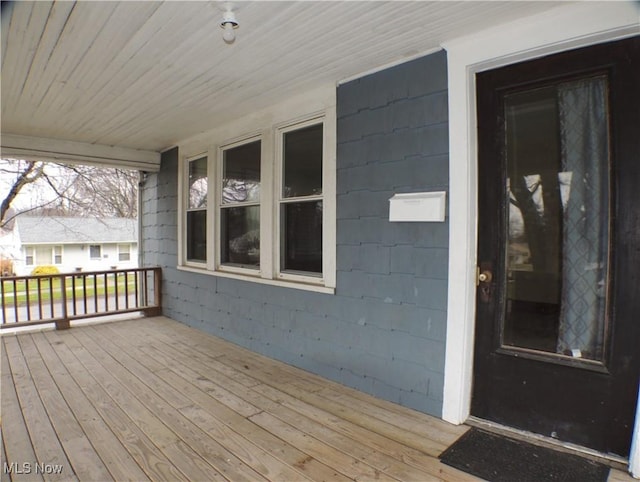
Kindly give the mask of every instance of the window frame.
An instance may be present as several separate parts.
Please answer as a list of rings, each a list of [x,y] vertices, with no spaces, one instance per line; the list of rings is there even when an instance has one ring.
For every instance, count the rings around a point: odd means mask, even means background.
[[[326,140],[324,115],[301,121],[280,125],[275,130],[276,137],[275,178],[276,193],[274,206],[275,212],[275,260],[276,276],[282,280],[311,284],[324,284],[326,269],[324,262],[325,258],[325,243],[324,234],[327,218],[325,211],[325,186]],[[323,228],[322,251],[323,264],[322,272],[317,275],[302,271],[286,270],[282,268],[284,246],[283,233],[283,224],[282,207],[286,204],[301,202],[316,202],[321,200],[323,208],[322,224]],[[322,193],[318,195],[312,195],[289,197],[283,196],[284,186],[284,170],[285,166],[284,151],[284,138],[286,134],[317,125],[322,125],[323,134],[322,141]]]
[[[213,191],[211,179],[211,173],[214,172],[211,157],[209,152],[205,151],[189,157],[185,158],[179,176],[179,194],[180,198],[179,207],[179,214],[181,218],[180,226],[179,245],[180,261],[182,265],[208,269],[211,265],[212,255],[210,247],[210,234],[212,223],[211,209],[210,208]],[[206,233],[206,261],[201,261],[188,259],[187,219],[189,211],[205,211]],[[207,158],[207,202],[205,208],[194,209],[190,209],[189,204],[189,171],[190,163],[198,160],[202,158]]]
[[[102,260],[103,258],[103,248],[101,244],[89,244],[88,247],[88,252],[89,260],[94,261]],[[93,247],[98,247],[99,249],[99,256],[97,257],[93,257],[91,252],[92,248]]]
[[[321,108],[293,119],[288,111],[278,118],[289,120],[277,123],[277,116],[267,116],[271,121],[264,122],[265,117],[255,118],[246,123],[238,122],[233,128],[225,127],[219,136],[212,135],[215,141],[204,148],[204,139],[194,142],[179,159],[178,200],[178,269],[191,272],[330,294],[335,293],[336,279],[336,128],[337,122],[335,102],[323,102]],[[282,176],[280,170],[282,166],[280,140],[284,131],[292,131],[320,123],[323,125],[323,141],[322,191],[323,212],[322,259],[323,272],[319,276],[288,272],[281,273],[279,268],[280,258],[279,248],[280,238],[280,206],[277,180]],[[221,264],[220,221],[220,207],[222,196],[223,155],[225,150],[257,140],[261,140],[260,233],[260,269]],[[213,200],[207,203],[207,263],[197,263],[186,260],[186,215],[188,203],[188,170],[189,162],[205,156],[208,160],[208,199]],[[254,129],[246,129],[247,125],[253,125]],[[232,136],[240,131],[244,134]],[[215,142],[216,137],[221,141]]]
[[[131,243],[118,243],[117,246],[118,262],[130,262],[131,260]],[[125,253],[120,248],[124,246],[128,247],[127,248],[126,254],[128,255],[128,259],[123,259],[122,260],[121,255]]]
[[[52,264],[55,265],[59,266],[63,264],[63,256],[64,250],[62,245],[55,245],[53,246],[52,247]],[[59,262],[55,259],[59,256],[60,260]],[[59,254],[56,253],[59,251]]]
[[[36,264],[36,247],[34,246],[24,246],[25,260],[25,266],[35,266]],[[28,260],[30,256],[31,260],[30,264]]]
[[[265,245],[264,241],[263,210],[265,184],[264,179],[264,133],[255,133],[221,145],[216,148],[215,185],[216,189],[214,215],[214,231],[215,271],[231,273],[256,277],[263,274],[263,262],[265,255],[263,251]],[[231,264],[223,264],[222,259],[222,228],[221,224],[222,218],[222,210],[234,207],[248,207],[258,205],[260,213],[260,260],[258,268],[254,268]],[[224,176],[224,157],[225,151],[256,142],[260,142],[260,194],[258,202],[244,203],[235,203],[223,204],[223,188],[222,184]]]

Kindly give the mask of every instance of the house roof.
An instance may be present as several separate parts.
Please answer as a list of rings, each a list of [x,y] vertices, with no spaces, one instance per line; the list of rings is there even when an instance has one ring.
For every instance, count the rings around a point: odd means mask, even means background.
[[[136,157],[132,151],[155,154],[206,131],[300,95],[442,48],[445,42],[523,17],[548,12],[564,2],[518,1],[357,1],[127,2],[75,2],[25,1],[2,3],[2,155],[41,152],[51,140],[60,141],[45,151],[54,159],[94,158],[97,163]],[[235,43],[225,44],[220,26],[225,5],[232,2],[239,26]],[[149,171],[159,155],[149,161]]]
[[[136,219],[116,218],[105,218],[53,217],[39,217],[21,216],[16,219],[22,244],[79,244],[94,243],[98,244],[124,242],[137,242],[137,223]]]

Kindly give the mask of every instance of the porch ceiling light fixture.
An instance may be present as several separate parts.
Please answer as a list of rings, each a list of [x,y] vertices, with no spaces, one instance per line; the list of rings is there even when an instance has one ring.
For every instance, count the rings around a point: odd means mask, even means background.
[[[223,39],[228,45],[234,43],[236,36],[234,30],[238,28],[239,25],[237,21],[234,12],[229,9],[223,13],[223,17],[219,27],[224,28]]]

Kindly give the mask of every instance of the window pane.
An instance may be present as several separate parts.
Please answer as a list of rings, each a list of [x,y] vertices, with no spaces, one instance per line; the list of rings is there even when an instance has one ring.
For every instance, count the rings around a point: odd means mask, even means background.
[[[99,245],[90,245],[89,250],[90,248],[90,258],[93,259],[101,259],[101,246]]]
[[[606,294],[608,274],[608,234],[609,191],[607,86],[605,78],[595,77],[505,96],[506,121],[508,221],[507,292],[506,315],[503,328],[503,344],[593,360],[602,360],[604,352]]]
[[[229,149],[224,151],[223,179],[223,204],[242,202],[259,202],[260,178],[261,148],[261,141],[256,141]]]
[[[308,272],[322,274],[322,231],[323,205],[322,201],[309,201],[307,202],[295,202],[282,204],[282,215],[283,223],[282,230],[283,248],[281,268],[283,270]]]
[[[54,264],[61,264],[62,262],[62,247],[60,246],[55,246],[54,249]]]
[[[250,206],[246,207],[234,207],[221,209],[221,263],[251,267],[259,267],[260,257],[260,219],[259,221],[260,210],[259,206]]]
[[[189,162],[189,209],[196,209],[206,207],[207,203],[208,179],[207,176],[207,158],[204,157],[199,159]]]
[[[322,194],[322,164],[323,142],[323,125],[320,124],[284,133],[284,182],[282,195],[286,198]]]
[[[187,212],[187,260],[192,261],[206,261],[206,210],[200,210]]]
[[[126,244],[121,244],[123,245],[118,245],[119,261],[130,261],[130,245]]]

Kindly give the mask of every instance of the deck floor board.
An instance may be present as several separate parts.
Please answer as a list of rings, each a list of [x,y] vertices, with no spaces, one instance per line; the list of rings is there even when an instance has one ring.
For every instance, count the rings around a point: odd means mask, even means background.
[[[439,463],[438,454],[467,430],[395,404],[375,398],[285,364],[267,358],[163,317],[155,317],[76,327],[63,331],[45,331],[2,335],[1,445],[3,464],[21,470],[25,464],[61,464],[64,469],[61,475],[13,470],[10,475],[3,470],[2,481],[65,480],[324,481],[474,481],[479,479]],[[611,481],[621,482],[628,479],[622,471],[612,471]]]

